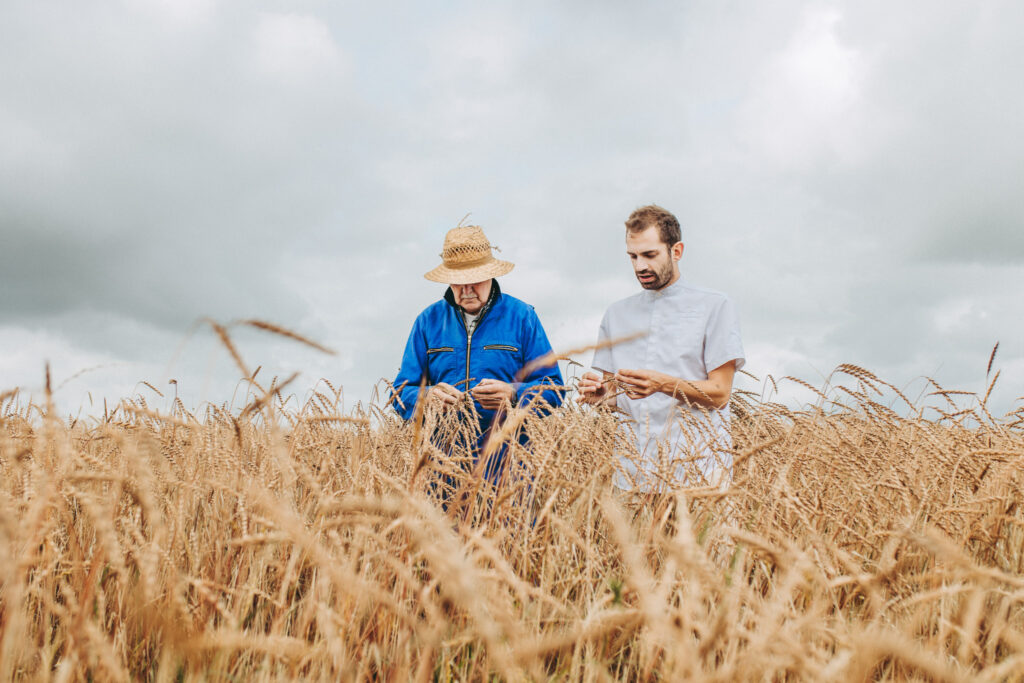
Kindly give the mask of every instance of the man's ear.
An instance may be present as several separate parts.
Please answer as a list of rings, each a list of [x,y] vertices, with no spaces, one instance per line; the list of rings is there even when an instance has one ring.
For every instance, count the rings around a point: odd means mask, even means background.
[[[670,251],[671,257],[673,261],[679,261],[683,255],[684,249],[684,243],[678,242],[671,247]]]

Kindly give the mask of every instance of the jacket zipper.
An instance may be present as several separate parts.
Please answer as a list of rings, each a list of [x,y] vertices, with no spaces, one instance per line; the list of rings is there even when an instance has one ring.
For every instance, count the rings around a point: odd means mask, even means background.
[[[472,335],[469,331],[466,323],[464,310],[458,309],[458,315],[459,319],[462,324],[467,335],[466,350],[465,377],[465,386],[463,391],[468,392],[469,390],[470,364],[470,348]]]
[[[466,324],[464,311],[459,310],[459,318],[467,334],[466,355],[466,364],[465,391],[469,392],[470,372],[471,341],[475,330],[479,328],[482,323],[484,318],[491,308],[485,304],[485,307],[477,321],[473,332],[470,332]]]
[[[469,362],[471,335],[466,324],[464,311],[460,308],[456,306],[457,316],[467,335],[466,354],[466,371],[464,391],[468,392],[469,376],[470,369]]]

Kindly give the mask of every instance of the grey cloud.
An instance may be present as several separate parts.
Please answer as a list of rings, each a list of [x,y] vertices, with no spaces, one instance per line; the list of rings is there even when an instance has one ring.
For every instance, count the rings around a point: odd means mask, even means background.
[[[867,121],[861,158],[851,166],[830,168],[802,179],[822,199],[859,217],[861,232],[910,259],[925,258],[957,259],[960,252],[969,260],[1014,258],[1019,252],[1016,235],[1024,222],[1024,203],[1020,202],[1016,179],[1024,172],[1024,139],[1019,133],[1020,112],[1024,110],[1024,93],[1003,80],[1006,65],[1021,60],[1020,44],[1015,37],[1024,20],[1020,6],[1009,4],[978,6],[949,4],[939,12],[921,13],[921,6],[886,7],[890,21],[877,22],[878,5],[851,5],[839,26],[841,36],[863,52],[871,70],[865,88]]]
[[[203,33],[172,37],[149,25],[147,43],[120,15],[92,10],[65,26],[52,24],[48,15],[29,8],[6,25],[38,37],[31,47],[15,39],[2,48],[18,66],[3,81],[6,114],[56,153],[48,169],[26,154],[7,166],[0,195],[0,218],[4,241],[0,287],[12,295],[8,315],[60,313],[81,306],[125,312],[178,329],[200,316],[262,315],[294,320],[299,302],[277,276],[278,255],[302,232],[337,219],[330,200],[362,192],[357,171],[361,149],[370,145],[359,128],[366,123],[365,110],[350,104],[345,80],[295,92],[253,76],[242,58],[249,47],[244,31],[221,42]]]
[[[1021,60],[1020,9],[1006,5],[839,3],[824,8],[838,17],[824,43],[855,59],[854,95],[823,111],[776,88],[771,75],[821,5],[794,0],[761,7],[525,3],[426,9],[419,5],[295,8],[289,31],[312,30],[314,54],[260,55],[259,23],[283,10],[273,3],[218,4],[196,21],[164,22],[138,4],[62,3],[7,4],[0,12],[0,59],[13,67],[0,74],[0,123],[18,139],[0,143],[1,323],[77,330],[81,343],[136,358],[130,343],[104,340],[103,315],[142,321],[173,340],[198,316],[271,318],[335,345],[343,356],[303,362],[360,392],[393,372],[413,316],[441,292],[423,281],[446,231],[469,210],[518,266],[507,285],[537,307],[550,330],[583,342],[597,331],[570,329],[636,288],[622,253],[622,221],[633,207],[654,200],[677,212],[684,225],[684,272],[690,280],[727,292],[738,301],[749,348],[788,349],[823,371],[846,360],[911,378],[943,363],[949,378],[970,379],[975,355],[999,336],[1007,359],[1021,358],[1019,312],[994,289],[1009,288],[1023,249],[1018,181],[1024,158],[1019,112],[1024,98],[1002,68]],[[248,358],[284,368],[297,353],[256,337],[246,341]],[[174,348],[126,326],[118,329],[140,347]],[[812,59],[804,83],[829,82]],[[290,49],[289,37],[271,34],[270,48]],[[760,373],[779,370],[752,356],[749,368]],[[199,361],[187,366],[193,377],[204,373]]]
[[[921,247],[920,255],[923,259],[941,262],[966,263],[1017,264],[1024,266],[1024,201],[1018,201],[1019,207],[1009,207],[1002,211],[995,205],[977,207],[973,212],[964,206],[950,216],[936,219],[938,223]]]
[[[1020,267],[993,268],[986,265],[912,264],[884,272],[875,271],[876,279],[867,279],[843,300],[844,321],[827,339],[829,348],[842,353],[847,361],[860,363],[886,376],[933,375],[950,388],[974,388],[983,377],[988,354],[995,342],[1002,342],[1003,360],[1018,357],[1023,349],[1021,338],[1007,322],[1019,318],[1024,312],[1014,289],[1024,272]]]

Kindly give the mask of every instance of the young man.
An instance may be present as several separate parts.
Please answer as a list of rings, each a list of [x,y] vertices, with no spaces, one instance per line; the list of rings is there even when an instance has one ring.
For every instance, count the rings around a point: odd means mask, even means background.
[[[684,483],[684,462],[694,458],[706,482],[688,481],[692,484],[721,483],[731,471],[730,440],[727,429],[728,409],[734,374],[745,362],[737,315],[733,303],[724,294],[690,285],[680,279],[679,263],[684,251],[678,220],[670,212],[654,204],[636,209],[626,221],[626,250],[637,278],[644,291],[617,302],[608,308],[600,326],[599,342],[634,337],[597,350],[591,366],[601,373],[587,372],[579,384],[582,402],[615,406],[632,419],[639,459],[623,458],[622,474],[615,481],[620,488],[662,492]]]
[[[408,421],[414,414],[422,383],[427,383],[424,398],[444,410],[473,405],[479,422],[474,426],[479,435],[472,447],[477,459],[495,425],[496,417],[512,406],[560,406],[562,377],[557,365],[537,368],[517,381],[517,375],[526,364],[550,352],[551,346],[533,307],[502,292],[495,278],[511,271],[515,264],[493,258],[491,245],[480,226],[456,227],[447,233],[442,254],[443,263],[424,275],[426,279],[449,285],[442,299],[428,307],[416,318],[407,343],[391,400],[397,411]],[[503,473],[505,449],[501,447],[484,465],[484,476],[496,485]],[[437,444],[443,448],[452,444]]]

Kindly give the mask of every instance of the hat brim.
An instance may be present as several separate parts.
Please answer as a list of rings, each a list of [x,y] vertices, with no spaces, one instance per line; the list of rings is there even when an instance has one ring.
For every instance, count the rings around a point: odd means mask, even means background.
[[[456,269],[446,267],[442,264],[424,275],[426,279],[434,282],[459,285],[476,283],[507,274],[514,268],[514,263],[495,259],[487,263],[472,268]]]

